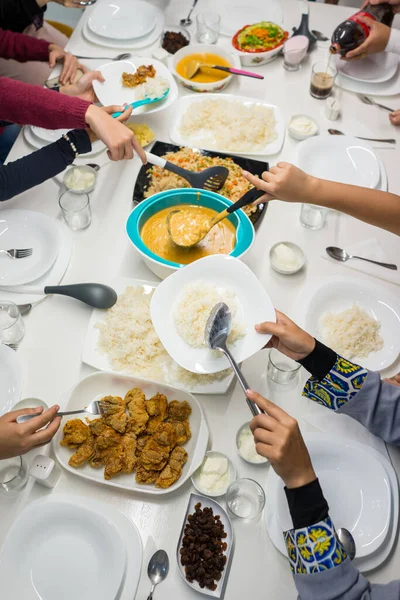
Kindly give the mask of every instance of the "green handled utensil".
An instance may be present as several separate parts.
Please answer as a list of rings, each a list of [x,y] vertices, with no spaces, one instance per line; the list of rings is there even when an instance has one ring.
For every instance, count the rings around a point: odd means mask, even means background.
[[[130,106],[134,109],[135,109],[141,106],[157,102],[159,102],[164,99],[168,94],[170,90],[168,88],[161,97],[153,98],[148,97],[138,101],[128,104],[127,107]],[[115,118],[119,117],[124,112],[116,112],[112,114],[112,117]]]

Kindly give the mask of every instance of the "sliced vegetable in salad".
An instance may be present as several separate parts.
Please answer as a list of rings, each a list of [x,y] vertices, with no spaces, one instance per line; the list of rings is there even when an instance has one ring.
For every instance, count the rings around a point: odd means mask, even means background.
[[[273,49],[283,44],[288,37],[288,32],[284,31],[281,27],[273,23],[265,21],[263,21],[253,25],[247,25],[245,26],[235,34],[232,40],[232,44],[237,50],[245,52],[265,52]]]

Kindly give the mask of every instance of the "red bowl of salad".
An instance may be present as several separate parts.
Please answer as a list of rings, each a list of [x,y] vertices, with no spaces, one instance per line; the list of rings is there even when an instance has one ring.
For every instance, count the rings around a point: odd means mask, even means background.
[[[274,58],[280,51],[284,43],[288,37],[288,32],[278,25],[267,21],[263,21],[252,25],[246,25],[235,34],[232,39],[232,45],[240,57],[242,66],[255,66],[265,64]]]

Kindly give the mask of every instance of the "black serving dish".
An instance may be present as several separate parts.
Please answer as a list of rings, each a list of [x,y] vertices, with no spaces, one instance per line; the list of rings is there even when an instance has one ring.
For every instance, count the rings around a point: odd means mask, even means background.
[[[226,158],[229,157],[244,170],[261,177],[262,172],[269,170],[269,163],[237,156],[194,148],[194,151],[206,156]],[[151,164],[146,164],[141,167],[135,185],[133,193],[133,202],[138,203],[145,199],[144,194],[150,183],[150,177],[148,173],[152,166]],[[155,155],[162,156],[169,152],[176,152],[182,147],[172,144],[156,141],[150,151]],[[264,203],[257,206],[257,210],[250,215],[250,219],[255,227],[259,225],[266,211],[268,204]]]

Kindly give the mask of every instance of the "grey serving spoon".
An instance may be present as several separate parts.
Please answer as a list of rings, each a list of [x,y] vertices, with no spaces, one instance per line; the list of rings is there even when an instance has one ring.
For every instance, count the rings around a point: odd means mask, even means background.
[[[158,550],[151,558],[148,565],[148,576],[152,583],[152,586],[147,600],[153,600],[153,596],[154,592],[156,586],[163,581],[167,577],[169,570],[169,561],[167,553],[163,550]]]
[[[372,138],[357,136],[351,136],[359,139],[369,141],[385,143],[396,144],[396,140],[394,139],[382,139]],[[335,129],[328,128],[328,132],[332,135],[346,135],[345,133],[339,130]]]
[[[354,255],[351,255],[344,250],[340,248],[336,247],[327,247],[326,250],[327,254],[332,258],[339,261],[344,262],[348,261],[350,259],[356,259],[361,260],[375,264],[392,270],[396,270],[398,269],[397,265],[388,263],[381,262]]]
[[[351,561],[355,558],[356,554],[356,548],[355,541],[350,531],[345,528],[338,528],[337,533],[338,537],[346,552]]]
[[[219,166],[210,167],[198,173],[184,169],[168,161],[161,157],[145,151],[145,154],[148,162],[159,167],[170,171],[182,177],[188,181],[193,188],[204,189],[216,192],[223,186],[229,174],[229,170],[225,167]]]
[[[114,289],[106,285],[97,283],[82,283],[59,286],[47,286],[43,288],[32,286],[20,286],[19,293],[25,293],[53,295],[62,295],[74,298],[94,308],[105,309],[111,308],[116,303],[118,296]]]
[[[218,350],[224,354],[230,363],[241,386],[245,394],[249,387],[238,365],[226,345],[228,336],[231,330],[232,322],[232,317],[229,307],[222,302],[215,305],[208,318],[205,329],[205,341],[207,346],[211,349]],[[265,413],[255,403],[246,396],[246,400],[251,412],[255,416]]]
[[[378,103],[371,98],[365,95],[359,94],[357,94],[357,97],[364,103],[370,105],[378,106],[379,107],[390,112],[394,112],[394,109],[388,107],[379,103]]]
[[[91,60],[89,59],[98,60],[106,60],[117,61],[126,60],[132,57],[132,53],[124,53],[120,54],[115,57],[110,57],[80,56],[76,56],[77,59],[82,59]]]

